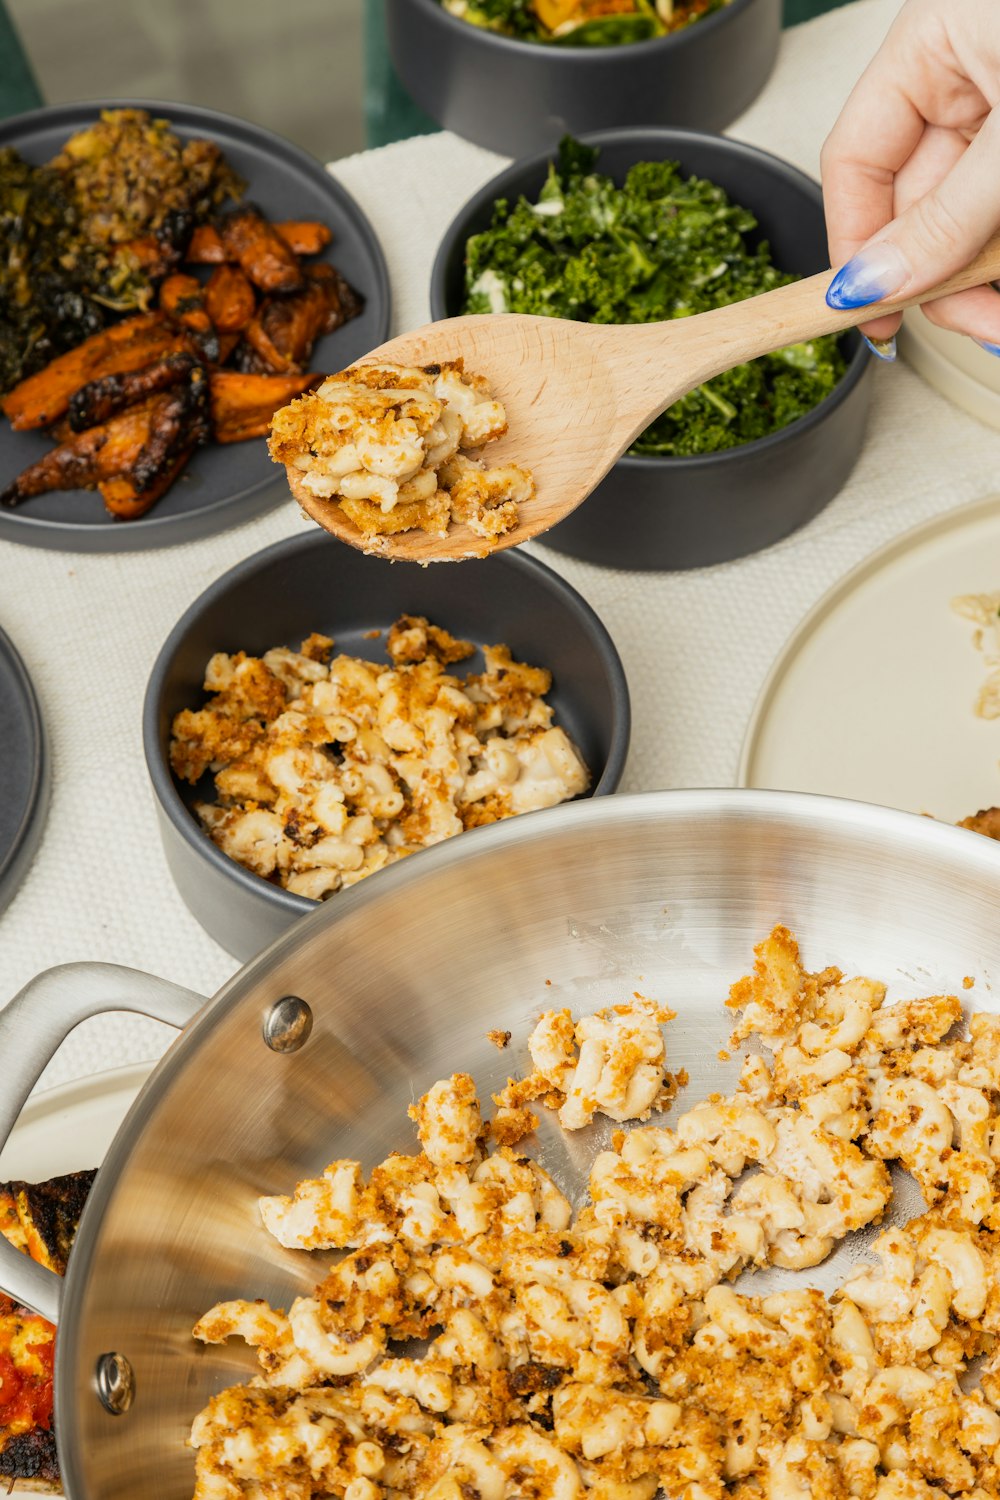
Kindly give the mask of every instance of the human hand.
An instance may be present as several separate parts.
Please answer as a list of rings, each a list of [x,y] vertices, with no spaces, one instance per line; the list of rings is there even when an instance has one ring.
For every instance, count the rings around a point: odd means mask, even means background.
[[[854,89],[823,148],[821,162],[831,264],[840,267],[826,294],[829,305],[855,309],[890,296],[920,293],[963,268],[1000,226],[1000,9],[995,0],[906,0],[880,49]],[[923,305],[931,322],[969,335],[1000,356],[1000,292],[986,285]],[[894,358],[894,336],[901,320],[899,315],[872,320],[861,329],[883,358]]]

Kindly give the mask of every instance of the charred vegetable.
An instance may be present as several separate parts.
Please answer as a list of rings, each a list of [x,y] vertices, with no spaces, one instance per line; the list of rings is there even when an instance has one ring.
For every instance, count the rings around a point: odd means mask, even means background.
[[[0,149],[0,391],[5,391],[105,325],[111,288],[102,259],[81,234],[78,214],[61,175],[51,168],[30,166],[11,148]]]
[[[152,304],[154,283],[177,263],[194,226],[209,216],[228,197],[238,196],[243,186],[213,142],[177,138],[164,120],[154,120],[141,110],[105,111],[97,123],[71,137],[54,161],[42,167],[28,164],[11,148],[0,150],[0,392],[6,391],[105,326],[111,313],[144,311]]]
[[[228,198],[238,198],[244,184],[226,162],[219,145],[202,139],[184,140],[174,133],[165,119],[154,119],[142,110],[104,110],[99,121],[72,136],[51,165],[64,174],[77,204],[84,232],[97,245],[122,246],[142,237],[164,238],[179,248],[185,245],[195,225],[203,221]]]

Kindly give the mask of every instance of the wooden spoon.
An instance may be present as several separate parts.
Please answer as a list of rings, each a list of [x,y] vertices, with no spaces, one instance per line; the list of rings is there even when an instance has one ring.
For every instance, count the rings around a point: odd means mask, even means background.
[[[317,499],[302,487],[300,472],[288,467],[290,488],[303,510],[328,531],[354,547],[380,555],[424,563],[481,556],[539,536],[565,517],[591,493],[617,460],[655,417],[687,392],[733,366],[791,344],[842,331],[873,318],[1000,278],[1000,235],[963,271],[924,293],[846,311],[832,310],[824,301],[832,272],[824,272],[750,299],[687,318],[641,325],[599,325],[517,314],[473,315],[446,319],[394,338],[366,358],[416,366],[462,358],[467,371],[484,375],[507,410],[508,434],[481,450],[486,463],[515,462],[529,469],[535,478],[536,496],[520,507],[519,525],[490,545],[463,524],[453,523],[444,538],[417,531],[367,539],[332,500]]]

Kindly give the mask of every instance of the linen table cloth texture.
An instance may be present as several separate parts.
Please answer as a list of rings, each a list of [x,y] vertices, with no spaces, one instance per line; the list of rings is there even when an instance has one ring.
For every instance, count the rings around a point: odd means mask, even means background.
[[[303,532],[311,525],[287,499],[267,515],[211,539],[149,553],[78,555],[0,544],[0,623],[19,647],[39,693],[54,765],[54,793],[42,845],[20,891],[0,920],[0,970],[5,1000],[43,967],[70,960],[97,959],[146,969],[211,996],[238,965],[203,932],[176,894],[162,854],[141,745],[141,704],[153,659],[178,617],[202,590],[233,564],[279,538]],[[869,438],[857,468],[841,494],[807,528],[763,553],[715,568],[683,573],[643,574],[597,569],[531,543],[527,547],[575,585],[603,618],[622,655],[632,692],[635,730],[622,790],[732,785],[750,709],[773,659],[804,614],[833,582],[877,547],[924,519],[1000,489],[1000,435],[950,405],[904,364],[877,368]],[[468,197],[503,165],[502,159],[444,133],[410,140],[333,163],[331,170],[369,214],[388,256],[398,331],[427,321],[429,270],[442,230]],[[817,173],[819,148],[847,93],[898,9],[899,0],[861,0],[784,34],[778,65],[766,91],[730,132]],[[65,1044],[43,1077],[45,1085],[158,1055],[172,1036],[166,1027],[140,1018],[118,1016],[87,1021]]]

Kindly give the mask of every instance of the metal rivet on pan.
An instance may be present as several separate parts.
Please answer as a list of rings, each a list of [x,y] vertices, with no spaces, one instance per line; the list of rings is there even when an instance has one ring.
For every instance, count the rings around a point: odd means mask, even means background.
[[[96,1382],[99,1399],[106,1410],[113,1415],[120,1415],[130,1409],[135,1393],[134,1375],[129,1360],[117,1353],[108,1353],[99,1357],[96,1368]]]
[[[309,1004],[295,996],[287,996],[274,1004],[265,1016],[263,1026],[263,1036],[268,1047],[279,1053],[295,1052],[304,1044],[312,1030],[313,1018]]]

